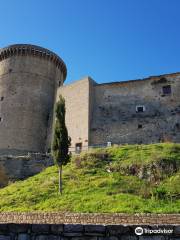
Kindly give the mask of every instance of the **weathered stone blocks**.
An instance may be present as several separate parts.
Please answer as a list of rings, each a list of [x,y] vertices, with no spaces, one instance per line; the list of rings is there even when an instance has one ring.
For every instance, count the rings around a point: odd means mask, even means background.
[[[180,142],[180,136],[179,132],[180,126],[180,97],[179,93],[180,89],[180,73],[175,73],[173,74],[166,74],[162,76],[155,76],[140,80],[111,83],[98,84],[88,77],[68,85],[63,86],[57,91],[65,97],[67,105],[66,124],[72,140],[72,151],[74,151],[77,143],[82,143],[82,149],[86,150],[90,146],[107,146],[108,141],[114,144],[144,144],[169,141],[174,142]],[[169,85],[172,91],[168,94],[162,94],[164,85]],[[138,112],[138,105],[142,111]],[[167,81],[160,81],[164,78]],[[80,108],[82,112],[78,112]]]
[[[35,153],[28,153],[30,154],[22,155],[0,155],[0,187],[3,187],[9,183],[9,181],[21,180],[31,176],[40,172],[47,167],[53,165],[53,160],[51,156],[47,154]]]
[[[110,225],[76,224],[0,224],[0,240],[175,240],[179,239],[178,234],[177,236],[179,230],[179,226],[165,225],[161,225],[157,226],[153,225],[140,225],[143,227],[150,229],[164,228],[169,229],[174,229],[174,233],[165,235],[159,234],[147,234],[139,236],[135,234],[134,230],[137,225],[126,225],[128,226],[120,225]]]
[[[46,49],[37,46],[25,44],[16,44],[0,49],[0,78],[1,106],[1,110],[0,115],[1,119],[0,130],[1,133],[0,138],[0,149],[7,153],[12,150],[16,150],[24,152],[45,152],[50,146],[50,144],[52,133],[53,111],[57,89],[62,85],[66,77],[66,67],[63,61],[54,53]]]

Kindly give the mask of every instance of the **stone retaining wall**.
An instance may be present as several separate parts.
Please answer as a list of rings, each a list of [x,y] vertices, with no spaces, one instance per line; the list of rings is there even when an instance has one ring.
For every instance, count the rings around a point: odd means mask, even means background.
[[[43,154],[39,153],[28,153],[30,154],[22,155],[1,155],[0,153],[0,187],[3,187],[7,185],[10,181],[21,180],[25,179],[38,173],[49,166],[53,165],[53,161],[50,155]]]
[[[25,224],[0,224],[0,240],[61,240],[176,240],[180,239],[180,227],[176,226],[172,227],[168,226],[141,226],[144,228],[148,228],[149,230],[158,229],[169,229],[173,232],[170,234],[143,234],[140,236],[136,235],[135,232],[136,226],[110,225],[87,225],[75,224],[77,225],[69,224]]]
[[[127,214],[96,214],[50,213],[19,213],[8,212],[4,213],[0,213],[0,240],[176,240],[180,239],[180,214],[137,214],[133,215]],[[135,233],[137,227],[143,228],[143,234],[139,236]]]
[[[120,225],[124,224],[131,225],[157,225],[161,224],[170,225],[180,225],[180,214],[123,214],[118,213],[112,214],[104,214],[98,213],[100,214],[77,213],[56,213],[58,212],[50,213],[15,213],[11,212],[7,213],[0,212],[0,223],[4,223],[29,224],[101,224],[105,225],[114,224]]]

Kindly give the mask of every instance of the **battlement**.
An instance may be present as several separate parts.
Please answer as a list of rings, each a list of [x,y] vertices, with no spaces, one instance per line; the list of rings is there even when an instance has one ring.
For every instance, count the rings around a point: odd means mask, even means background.
[[[23,56],[23,55],[28,56],[26,55],[38,56],[38,57],[46,59],[52,62],[62,71],[64,79],[65,81],[67,74],[67,70],[66,66],[64,62],[61,58],[51,51],[45,48],[40,47],[38,46],[27,44],[16,44],[14,45],[10,45],[4,48],[0,49],[0,61],[1,61],[12,56],[18,55]]]

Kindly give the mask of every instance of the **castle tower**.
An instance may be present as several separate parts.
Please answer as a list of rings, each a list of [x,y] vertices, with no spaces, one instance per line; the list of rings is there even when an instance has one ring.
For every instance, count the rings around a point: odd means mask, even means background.
[[[0,152],[8,153],[13,152],[45,152],[50,144],[53,114],[53,110],[56,97],[57,88],[62,85],[67,73],[66,67],[63,61],[54,53],[46,49],[37,46],[24,44],[18,44],[9,46],[0,50]]]

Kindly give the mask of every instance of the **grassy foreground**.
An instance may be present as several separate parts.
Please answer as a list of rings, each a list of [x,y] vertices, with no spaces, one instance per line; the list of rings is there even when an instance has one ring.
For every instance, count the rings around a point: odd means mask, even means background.
[[[164,144],[140,145],[129,145],[104,149],[96,149],[71,158],[72,160],[64,169],[63,175],[64,187],[63,196],[58,194],[58,171],[55,166],[47,168],[42,172],[24,181],[18,181],[0,190],[0,211],[44,211],[89,212],[110,212],[139,213],[147,212],[158,213],[180,213],[180,144],[162,143]]]

